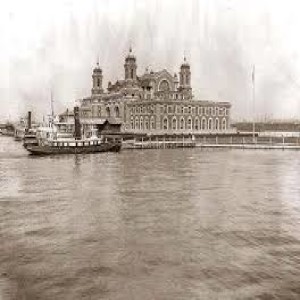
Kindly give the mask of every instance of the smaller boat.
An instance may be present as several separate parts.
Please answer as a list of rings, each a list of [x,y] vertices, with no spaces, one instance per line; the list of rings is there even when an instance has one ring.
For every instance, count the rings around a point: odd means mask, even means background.
[[[29,112],[28,115],[27,119],[25,118],[21,118],[19,122],[15,125],[14,130],[14,139],[17,141],[22,141],[25,135],[26,131],[27,127],[28,128],[32,131],[36,129],[38,126],[38,124],[34,122],[32,122],[31,117],[31,112]]]
[[[16,127],[14,133],[14,139],[17,141],[22,141],[25,135],[25,127]]]
[[[107,134],[98,136],[95,134],[88,138],[81,136],[81,129],[79,117],[79,108],[75,106],[74,110],[75,128],[75,132],[73,136],[69,136],[65,134],[58,132],[54,123],[51,123],[49,127],[40,127],[35,130],[29,129],[25,133],[23,145],[26,150],[35,155],[67,154],[91,153],[104,152],[117,152],[121,150],[122,144],[121,139],[114,135]]]

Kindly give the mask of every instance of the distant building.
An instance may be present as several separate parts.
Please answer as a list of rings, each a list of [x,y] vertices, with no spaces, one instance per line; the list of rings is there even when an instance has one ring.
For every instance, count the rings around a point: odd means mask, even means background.
[[[113,119],[113,122],[122,122],[122,130],[128,132],[144,133],[153,132],[166,132],[170,133],[193,132],[213,132],[226,131],[230,126],[230,112],[231,104],[228,102],[219,102],[196,100],[193,96],[191,84],[191,70],[189,64],[184,57],[183,63],[181,64],[179,74],[172,75],[165,69],[156,72],[147,70],[140,76],[137,75],[137,65],[136,58],[130,49],[128,54],[125,59],[124,68],[124,78],[116,81],[115,83],[108,82],[107,92],[103,88],[103,73],[98,63],[94,69],[92,75],[93,84],[90,96],[81,100],[80,112],[83,123],[87,124],[86,130],[96,126],[103,123],[103,119]]]

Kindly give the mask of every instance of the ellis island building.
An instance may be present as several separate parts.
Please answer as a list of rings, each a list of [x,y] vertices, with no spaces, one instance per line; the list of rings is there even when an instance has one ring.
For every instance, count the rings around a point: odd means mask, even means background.
[[[194,99],[191,84],[191,70],[189,64],[184,57],[184,61],[180,67],[179,74],[172,74],[164,69],[157,72],[146,70],[144,74],[138,76],[137,71],[137,61],[130,48],[129,53],[125,58],[124,69],[124,79],[118,80],[114,83],[108,82],[107,92],[105,92],[102,85],[103,81],[103,73],[98,62],[93,71],[92,78],[93,85],[90,96],[81,100],[80,111],[80,118],[86,135],[98,128],[107,120],[113,124],[122,124],[122,131],[130,133],[187,133],[198,134],[211,132],[216,133],[226,132],[229,128],[230,124],[230,112],[231,104],[228,102],[218,102],[198,100]],[[60,115],[62,120],[68,117],[68,112]]]

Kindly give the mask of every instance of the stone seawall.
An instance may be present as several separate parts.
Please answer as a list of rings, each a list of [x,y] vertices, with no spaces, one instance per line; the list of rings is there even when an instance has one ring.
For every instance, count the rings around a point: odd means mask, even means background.
[[[135,135],[128,139],[124,139],[123,144],[125,149],[148,149],[171,148],[201,147],[206,148],[223,148],[246,149],[300,149],[300,137],[289,137],[267,136],[259,136],[256,134],[253,138],[252,134],[242,134],[236,133],[224,134],[182,134],[172,135],[168,134],[152,135]]]

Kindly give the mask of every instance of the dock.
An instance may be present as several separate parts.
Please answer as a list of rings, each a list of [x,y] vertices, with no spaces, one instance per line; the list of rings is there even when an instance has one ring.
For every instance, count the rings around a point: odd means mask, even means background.
[[[242,149],[247,150],[245,149],[265,150],[300,150],[300,145],[290,144],[208,144],[198,143],[197,142],[196,147],[202,148],[206,148],[231,149]]]
[[[122,147],[124,149],[161,149],[180,148],[191,148],[196,147],[196,142],[192,141],[145,141],[131,142],[125,141],[127,142],[123,142]]]
[[[123,149],[157,149],[180,148],[192,148],[196,147],[199,148],[232,149],[246,149],[269,150],[300,150],[300,140],[299,136],[292,137],[260,136],[256,135],[254,140],[252,134],[239,134],[231,132],[226,133],[220,134],[203,133],[201,134],[167,134],[145,135],[133,135],[127,139],[123,139]]]

